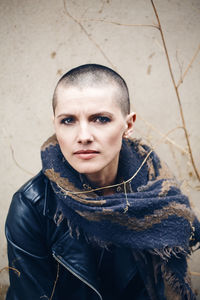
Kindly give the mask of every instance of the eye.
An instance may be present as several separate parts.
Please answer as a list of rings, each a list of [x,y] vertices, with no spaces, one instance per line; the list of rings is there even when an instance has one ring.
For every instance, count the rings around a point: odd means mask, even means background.
[[[97,116],[94,118],[94,122],[101,123],[101,124],[105,124],[111,122],[111,119],[109,117],[105,116]]]
[[[75,122],[75,119],[72,117],[67,117],[61,120],[61,124],[69,125]]]

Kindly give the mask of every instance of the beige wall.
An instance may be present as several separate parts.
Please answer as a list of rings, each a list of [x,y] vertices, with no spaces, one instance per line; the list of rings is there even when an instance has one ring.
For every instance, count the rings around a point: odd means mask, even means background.
[[[0,108],[1,185],[0,236],[0,269],[7,265],[6,252],[6,243],[3,230],[6,216],[12,195],[23,183],[40,170],[40,145],[53,131],[51,120],[51,99],[54,87],[60,75],[71,68],[80,64],[93,62],[115,67],[126,80],[129,86],[133,108],[139,114],[135,128],[135,136],[142,136],[148,143],[156,144],[162,135],[176,128],[169,136],[168,140],[164,139],[156,146],[156,150],[171,167],[176,175],[181,180],[184,189],[189,195],[197,214],[200,215],[199,183],[196,179],[188,154],[183,130],[179,128],[182,124],[177,100],[170,76],[159,30],[153,27],[141,26],[126,26],[107,23],[111,21],[127,24],[156,24],[156,19],[150,0],[80,0],[65,0],[66,8],[63,0],[0,0],[0,23],[1,39],[0,56],[1,64],[0,83],[1,87]],[[157,8],[163,28],[176,82],[180,79],[194,55],[200,44],[200,0],[154,0]],[[199,155],[200,151],[199,118],[200,114],[199,95],[200,73],[200,53],[198,53],[192,65],[179,88],[180,95],[187,128],[189,135],[196,165],[200,171]],[[200,265],[199,256],[193,256],[191,267],[193,272],[200,272]],[[7,284],[7,272],[3,271],[0,275],[0,283]],[[200,284],[200,277],[192,276],[196,289]],[[100,20],[105,21],[95,21],[90,19]]]

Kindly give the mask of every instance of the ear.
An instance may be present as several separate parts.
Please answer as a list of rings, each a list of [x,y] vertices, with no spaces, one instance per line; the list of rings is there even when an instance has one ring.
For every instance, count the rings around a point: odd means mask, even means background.
[[[136,113],[134,112],[130,113],[126,118],[126,129],[123,136],[125,138],[127,138],[132,134],[135,121],[136,121]]]

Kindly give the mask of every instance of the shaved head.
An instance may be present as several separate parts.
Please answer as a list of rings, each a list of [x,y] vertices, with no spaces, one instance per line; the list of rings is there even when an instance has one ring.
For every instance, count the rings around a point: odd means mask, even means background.
[[[82,65],[71,70],[62,76],[58,82],[54,92],[53,99],[53,109],[54,113],[57,104],[58,98],[58,93],[59,87],[66,88],[74,87],[77,88],[82,89],[90,87],[96,88],[113,87],[115,92],[115,98],[116,102],[120,107],[123,114],[126,115],[130,113],[130,105],[129,94],[128,89],[126,83],[122,77],[118,73],[111,69],[107,67],[101,65],[95,64],[85,64],[87,65]]]

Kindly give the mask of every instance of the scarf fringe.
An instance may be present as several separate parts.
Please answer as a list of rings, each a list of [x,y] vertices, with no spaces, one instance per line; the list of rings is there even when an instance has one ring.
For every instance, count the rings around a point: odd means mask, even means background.
[[[98,246],[105,249],[105,250],[109,250],[109,247],[113,244],[108,242],[102,241],[98,239],[94,236],[89,236],[87,233],[83,232],[83,235],[85,239],[88,243],[93,245]],[[73,222],[68,219],[67,220],[67,224],[70,236],[73,238],[78,240],[80,237],[82,231],[79,226],[75,225]],[[55,214],[54,218],[54,222],[58,227],[65,218],[63,214],[59,211]]]
[[[180,254],[185,255],[187,258],[190,254],[190,250],[186,251],[183,247],[179,246],[175,247],[168,247],[168,246],[161,250],[159,249],[150,249],[149,252],[153,255],[159,256],[162,260],[167,261],[172,257],[170,256],[174,256],[178,259]],[[87,233],[83,233],[86,240],[89,243],[97,245],[102,248],[104,248],[108,250],[111,245],[112,244],[98,239],[94,236],[89,236]],[[67,222],[69,233],[72,238],[79,239],[80,235],[80,228],[71,221],[68,218]],[[58,227],[60,224],[65,218],[62,212],[58,211],[54,217],[54,221]]]
[[[179,258],[179,254],[184,255],[187,257],[189,256],[190,252],[189,250],[186,251],[183,247],[179,246],[173,247],[168,247],[168,246],[162,249],[163,250],[157,249],[149,250],[149,251],[151,254],[159,256],[162,259],[166,261],[170,259],[172,256],[176,256],[174,257]]]
[[[184,279],[184,283],[181,283],[178,277],[170,271],[165,268],[165,266],[163,266],[161,267],[164,279],[167,284],[172,290],[172,291],[178,295],[180,295],[180,299],[195,300],[196,300],[196,298],[193,291],[192,290],[190,276],[189,278],[188,273]]]

